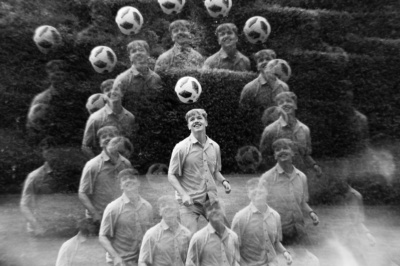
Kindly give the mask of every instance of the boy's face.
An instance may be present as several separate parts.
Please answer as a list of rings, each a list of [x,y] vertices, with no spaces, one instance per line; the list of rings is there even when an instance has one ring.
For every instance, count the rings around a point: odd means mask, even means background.
[[[178,25],[171,30],[171,34],[172,40],[176,43],[181,44],[179,45],[185,44],[190,42],[190,33],[188,28],[182,25]]]
[[[107,84],[107,85],[103,87],[103,93],[107,95],[112,89],[113,85],[113,83],[109,83],[111,84]]]
[[[288,97],[282,97],[278,99],[277,102],[278,107],[280,107],[286,114],[290,114],[294,113],[297,108],[296,104],[292,98]]]
[[[135,54],[140,53],[146,55],[148,55],[148,53],[146,49],[143,44],[138,43],[134,43],[130,48],[129,52],[129,56],[131,57]]]
[[[196,132],[205,131],[206,128],[208,124],[206,119],[199,113],[193,113],[188,119],[188,127],[191,132]]]
[[[257,206],[265,205],[267,202],[267,192],[265,188],[263,187],[258,187],[249,192],[250,196],[251,194],[250,198],[254,205]]]
[[[107,146],[111,139],[117,136],[113,131],[109,131],[104,133],[100,136],[99,141],[100,147],[104,149]]]
[[[113,85],[112,89],[109,91],[107,95],[110,100],[115,101],[122,100],[123,96],[122,88],[120,87],[123,85],[119,84],[115,84],[117,85]]]
[[[232,29],[228,28],[224,28],[217,32],[218,39],[218,43],[223,47],[229,47],[237,44],[238,39],[235,33]]]
[[[274,155],[275,159],[279,162],[284,162],[291,161],[294,155],[294,153],[292,149],[291,149],[289,145],[281,145],[275,148],[274,149]]]
[[[148,69],[148,61],[143,58],[140,60],[131,60],[132,64],[136,68],[138,72],[143,73],[145,73]]]
[[[275,59],[269,54],[265,54],[263,55],[257,59],[257,69],[259,72],[264,69],[265,69],[266,65],[267,67],[268,62],[272,60],[273,59]]]
[[[208,218],[210,223],[214,229],[218,230],[224,226],[224,215],[221,209],[214,209],[209,212],[208,213]]]
[[[138,195],[138,192],[140,184],[139,180],[135,178],[133,179],[132,179],[129,178],[122,181],[121,182],[121,188],[128,197],[134,196]]]
[[[175,224],[178,220],[179,215],[179,211],[177,207],[176,206],[173,206],[169,207],[164,207],[160,208],[160,214],[168,226],[171,226]]]

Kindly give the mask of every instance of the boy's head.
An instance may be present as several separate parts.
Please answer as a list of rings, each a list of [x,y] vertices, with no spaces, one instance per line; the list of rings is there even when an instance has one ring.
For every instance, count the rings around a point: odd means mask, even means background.
[[[148,59],[149,57],[145,54],[139,53],[135,53],[137,54],[133,54],[130,56],[131,64],[141,73],[143,73],[148,70]]]
[[[104,126],[98,130],[97,133],[97,137],[99,140],[99,144],[102,149],[106,149],[105,148],[112,138],[116,137],[120,135],[119,130],[114,126]]]
[[[113,88],[114,79],[106,79],[108,80],[103,81],[100,86],[100,88],[102,93],[107,94],[110,90],[111,92],[112,86]]]
[[[185,116],[186,122],[187,120],[189,130],[193,131],[194,130],[205,130],[205,126],[206,128],[208,126],[207,115],[206,111],[203,109],[193,109],[189,111],[188,111]]]
[[[254,60],[255,60],[257,65],[257,69],[259,72],[267,66],[268,62],[274,59],[276,59],[276,54],[273,50],[269,49],[263,49],[254,54]]]
[[[130,42],[127,46],[127,51],[130,58],[133,54],[139,53],[144,54],[148,56],[150,55],[150,49],[149,45],[146,41],[142,40],[137,40]]]
[[[218,43],[223,47],[234,45],[236,45],[236,44],[238,40],[238,31],[236,26],[232,23],[226,23],[219,25],[216,29],[215,33],[218,39]]]
[[[293,92],[287,91],[286,92],[282,92],[277,95],[276,96],[274,99],[275,102],[278,107],[282,108],[285,113],[289,114],[293,112],[297,109],[297,97]]]
[[[118,178],[120,182],[121,188],[127,195],[127,196],[135,194],[137,194],[138,189],[140,185],[139,174],[137,170],[133,168],[128,168],[130,169],[125,169],[119,172],[118,174]]]
[[[108,99],[114,102],[121,101],[122,101],[123,98],[125,93],[125,86],[122,85],[121,81],[114,80],[114,82],[112,88],[107,94]]]
[[[253,178],[249,180],[248,180],[246,184],[246,187],[249,199],[253,202],[254,205],[259,206],[267,203],[267,192],[266,188],[262,185],[260,185],[260,178]]]
[[[69,70],[68,67],[68,63],[64,60],[52,60],[47,63],[45,68],[51,83],[54,85],[62,85],[67,78]]]
[[[87,218],[82,218],[84,219],[79,220],[77,224],[80,234],[86,237],[88,237],[92,235],[95,235],[96,233],[97,226]]]
[[[207,201],[205,205],[206,216],[210,223],[213,227],[215,229],[222,228],[220,227],[224,226],[224,219],[225,215],[224,214],[224,210],[219,201],[212,203],[211,205],[210,201]]]
[[[282,162],[286,161],[291,160],[294,155],[294,144],[292,140],[285,138],[281,138],[273,142],[272,147],[274,154],[275,159],[279,162]]]
[[[191,36],[190,35],[190,23],[186,20],[176,20],[171,23],[169,27],[169,31],[171,35],[172,40],[176,43],[180,44],[184,44],[188,42]]]
[[[126,158],[129,158],[133,151],[133,146],[131,142],[125,137],[118,136],[113,138],[109,141],[109,142],[106,147],[108,153],[114,155],[118,154],[118,153]]]
[[[179,216],[179,206],[174,196],[173,196],[166,195],[159,198],[158,201],[159,212],[161,216],[168,225],[170,225],[174,222],[176,221]]]

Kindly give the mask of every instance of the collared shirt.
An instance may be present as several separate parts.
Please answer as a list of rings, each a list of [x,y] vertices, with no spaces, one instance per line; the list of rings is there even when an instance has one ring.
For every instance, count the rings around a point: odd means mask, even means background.
[[[152,207],[149,202],[140,197],[140,199],[136,206],[132,203],[126,195],[122,193],[122,196],[113,201],[106,207],[101,224],[99,235],[103,236],[107,236],[110,240],[112,246],[119,255],[126,261],[138,261],[140,248],[143,237],[145,233],[150,227],[153,221],[153,212]],[[107,252],[107,261],[110,262],[114,259]]]
[[[97,237],[95,238],[89,238],[82,242],[77,235],[76,235],[62,244],[61,248],[60,248],[56,262],[56,266],[77,266],[81,265],[90,266],[94,266],[102,264],[104,261],[103,249],[99,242]]]
[[[31,103],[31,107],[35,105],[36,104],[50,104],[51,98],[52,100],[53,95],[57,94],[56,89],[51,85],[49,88],[43,91],[35,96]]]
[[[203,67],[203,69],[215,69],[213,68],[222,69],[226,69],[236,71],[250,71],[250,62],[249,58],[248,58],[238,51],[235,52],[234,56],[230,57],[228,55],[225,51],[221,48],[218,52],[213,55],[212,55],[205,60]]]
[[[172,68],[184,69],[189,68],[201,68],[203,64],[204,60],[201,54],[196,51],[191,47],[183,48],[176,43],[172,48],[160,55],[155,64],[155,72],[168,70]]]
[[[119,172],[123,170],[131,167],[131,163],[127,159],[120,155],[116,163],[113,164],[106,152],[102,151],[99,155],[87,162],[83,170],[80,182],[79,192],[87,194],[93,205],[98,212],[102,213],[108,204],[112,201],[121,196],[122,192],[120,187],[120,183],[117,177]],[[91,217],[90,211],[86,210],[87,217]]]
[[[284,91],[289,91],[288,87],[282,85],[283,81],[277,80],[276,86],[272,88],[264,77],[261,73],[257,78],[245,85],[241,93],[239,104],[243,107],[247,109],[258,109],[261,115],[264,110],[270,107],[276,105],[274,101],[275,96]]]
[[[207,193],[211,203],[217,200],[217,188],[214,177],[216,172],[221,170],[221,161],[220,148],[218,144],[208,137],[203,147],[196,138],[191,133],[191,135],[176,145],[172,153],[169,168],[169,174],[172,174],[176,176],[182,187],[194,201],[201,203],[205,203]],[[181,197],[176,190],[176,196],[179,202],[181,201]]]
[[[112,110],[109,105],[105,105],[104,107],[90,115],[85,128],[82,144],[83,146],[90,147],[93,151],[96,154],[100,153],[99,141],[97,137],[97,132],[101,127],[106,126],[114,126],[118,128],[122,136],[128,137],[131,136],[134,128],[135,116],[124,108],[122,108],[122,112],[119,114],[115,114]]]
[[[223,236],[219,236],[213,227],[209,224],[194,234],[190,242],[188,254],[186,262],[186,266],[238,266],[240,261],[239,246],[238,237],[235,232],[226,227]]]
[[[266,127],[263,132],[260,143],[260,151],[265,158],[273,154],[272,143],[276,140],[282,138],[287,138],[292,140],[295,144],[294,151],[295,155],[293,159],[293,163],[296,167],[301,168],[306,163],[311,166],[316,163],[311,157],[312,150],[310,132],[309,128],[303,123],[296,119],[296,123],[292,126],[288,125],[281,115],[280,118]]]
[[[162,219],[161,222],[148,230],[143,239],[139,257],[139,266],[155,265],[158,266],[184,266],[192,233],[185,227],[180,224],[174,233]]]
[[[304,230],[304,223],[303,212],[308,214],[311,210],[307,203],[309,196],[308,191],[307,178],[303,173],[294,167],[293,172],[290,174],[286,173],[278,163],[277,165],[262,175],[259,183],[266,186],[268,193],[267,201],[269,206],[270,206],[280,214],[283,234],[290,234],[294,229],[299,230]]]
[[[279,214],[269,206],[263,214],[251,203],[248,206],[238,212],[234,217],[232,223],[232,230],[238,235],[241,259],[240,264],[243,266],[263,266],[275,260],[276,256],[275,246],[282,240],[282,232],[280,218]]]
[[[149,69],[147,74],[143,75],[133,66],[129,69],[128,69],[116,77],[114,83],[116,84],[121,83],[123,91],[125,91],[125,99],[130,93],[135,92],[143,93],[148,90],[161,88],[161,79],[159,75],[153,71]]]

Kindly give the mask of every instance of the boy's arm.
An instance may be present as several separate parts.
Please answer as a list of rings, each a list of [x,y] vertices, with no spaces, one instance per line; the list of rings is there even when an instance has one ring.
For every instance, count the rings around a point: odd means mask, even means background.
[[[97,212],[97,211],[93,205],[87,194],[83,192],[79,192],[79,198],[81,202],[84,206],[92,215],[93,221],[99,221],[100,223],[101,218],[101,214]]]

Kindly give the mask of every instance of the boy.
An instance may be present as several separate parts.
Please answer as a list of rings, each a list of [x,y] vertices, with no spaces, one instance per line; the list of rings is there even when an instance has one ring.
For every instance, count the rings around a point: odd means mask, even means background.
[[[176,20],[170,24],[169,29],[174,46],[170,49],[159,56],[156,62],[155,67],[155,72],[163,71],[167,71],[173,68],[181,69],[190,68],[200,68],[203,64],[204,60],[201,54],[196,51],[190,47],[192,36],[189,30],[190,28],[190,23],[185,20]]]
[[[116,199],[107,205],[101,224],[99,236],[99,240],[101,244],[107,252],[106,260],[110,265],[133,266],[137,266],[142,239],[145,233],[153,223],[153,213],[152,206],[140,196],[139,192],[140,182],[135,169],[126,169],[117,174],[120,181],[120,186],[123,192],[122,196]]]
[[[117,137],[118,132],[116,128],[112,126],[107,126],[100,129],[98,133],[100,141],[100,145],[103,150],[99,155],[87,162],[83,170],[79,188],[79,198],[86,209],[86,217],[91,219],[95,224],[99,224],[104,210],[108,203],[120,196],[121,192],[117,176],[119,172],[127,168],[131,168],[131,164],[122,154],[129,156],[132,145],[126,138],[121,137]]]
[[[250,60],[245,56],[241,53],[236,48],[238,40],[238,32],[237,28],[234,24],[230,23],[225,23],[218,26],[215,32],[219,43],[221,47],[220,51],[211,56],[207,58],[203,65],[203,69],[226,69],[236,71],[250,71]]]

